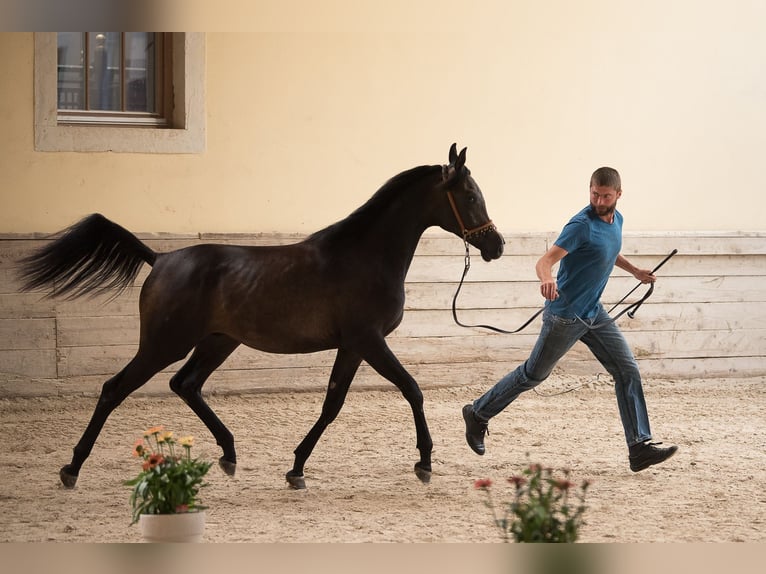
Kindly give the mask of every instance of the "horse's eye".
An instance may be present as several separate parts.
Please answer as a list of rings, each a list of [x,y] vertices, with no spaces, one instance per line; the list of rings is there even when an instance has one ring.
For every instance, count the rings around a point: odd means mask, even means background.
[[[471,203],[475,203],[477,199],[475,194],[473,193],[468,193],[467,198],[468,202]]]

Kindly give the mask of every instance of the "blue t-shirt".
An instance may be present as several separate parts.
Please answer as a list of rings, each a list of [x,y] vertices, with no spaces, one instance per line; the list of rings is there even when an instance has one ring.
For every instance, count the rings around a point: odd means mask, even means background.
[[[557,277],[557,285],[560,295],[556,300],[545,302],[551,312],[562,317],[590,319],[596,316],[600,306],[600,299],[621,249],[623,216],[615,210],[613,223],[608,223],[599,218],[589,205],[573,217],[565,226],[554,244],[567,251],[567,255],[560,261]]]

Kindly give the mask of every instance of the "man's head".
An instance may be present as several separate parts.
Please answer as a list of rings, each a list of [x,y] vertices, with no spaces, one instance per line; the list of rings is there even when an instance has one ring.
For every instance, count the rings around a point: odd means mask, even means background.
[[[622,192],[620,175],[615,169],[608,167],[602,167],[593,172],[590,182],[590,203],[592,208],[598,216],[605,220],[610,221],[616,208],[617,201],[620,197]]]

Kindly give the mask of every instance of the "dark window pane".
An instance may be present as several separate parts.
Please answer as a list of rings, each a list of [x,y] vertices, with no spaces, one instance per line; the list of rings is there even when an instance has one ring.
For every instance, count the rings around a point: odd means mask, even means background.
[[[67,109],[84,110],[86,105],[85,90],[85,74],[84,51],[85,33],[74,33],[58,33],[58,109]]]
[[[126,110],[152,113],[156,111],[155,92],[155,65],[156,43],[158,34],[142,32],[125,33],[125,94]]]
[[[88,109],[95,110],[120,111],[122,107],[121,102],[121,63],[122,59],[121,40],[121,34],[116,32],[89,32],[88,37],[88,52],[89,74],[88,78],[89,104]]]

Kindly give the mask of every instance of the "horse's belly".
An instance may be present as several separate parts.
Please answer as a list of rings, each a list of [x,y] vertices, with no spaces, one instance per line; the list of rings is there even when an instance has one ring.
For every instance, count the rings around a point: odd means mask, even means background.
[[[257,328],[245,328],[229,334],[243,344],[252,348],[269,353],[284,354],[295,354],[316,352],[338,347],[337,337],[327,332],[317,332],[298,328],[286,329],[284,325],[274,325]]]

